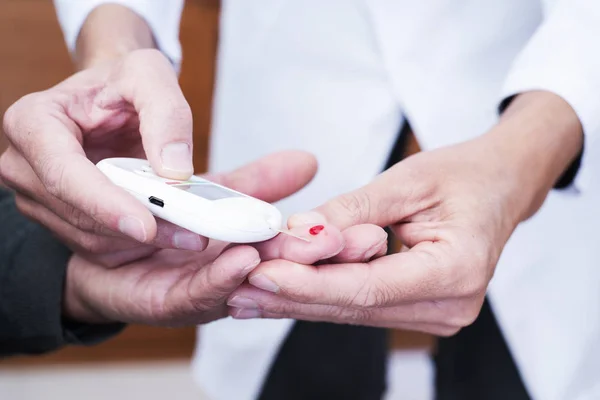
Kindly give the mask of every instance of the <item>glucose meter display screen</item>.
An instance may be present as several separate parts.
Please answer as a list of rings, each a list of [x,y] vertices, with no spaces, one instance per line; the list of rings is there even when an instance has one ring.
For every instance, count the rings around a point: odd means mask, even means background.
[[[217,200],[227,198],[238,197],[242,197],[242,195],[222,187],[213,185],[208,183],[195,183],[188,185],[185,184],[181,185],[172,185],[179,189],[209,200]]]

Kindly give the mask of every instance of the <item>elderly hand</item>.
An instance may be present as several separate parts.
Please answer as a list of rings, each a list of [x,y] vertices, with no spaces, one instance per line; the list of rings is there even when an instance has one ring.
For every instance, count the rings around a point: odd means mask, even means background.
[[[8,109],[4,117],[4,131],[11,147],[0,157],[0,177],[4,183],[16,191],[17,205],[24,214],[50,228],[77,252],[94,254],[118,250],[152,251],[155,246],[199,251],[206,247],[207,239],[163,221],[156,221],[148,210],[124,190],[114,185],[95,167],[95,163],[106,157],[128,157],[147,158],[155,171],[162,176],[175,179],[188,179],[193,172],[192,159],[192,117],[190,109],[179,87],[176,74],[168,60],[157,50],[137,50],[121,58],[81,71],[48,90],[23,97]]]
[[[415,155],[396,165],[363,188],[331,200],[311,213],[292,217],[288,224],[327,222],[341,229],[367,223],[391,227],[405,246],[404,251],[367,262],[358,263],[340,259],[316,266],[281,259],[264,262],[249,275],[249,283],[234,292],[228,301],[231,316],[244,318],[249,312],[248,305],[253,305],[254,314],[263,318],[287,318],[378,326],[422,331],[440,335],[450,335],[472,322],[478,315],[487,287],[504,246],[518,224],[536,211],[555,182],[581,149],[582,136],[579,121],[570,107],[555,95],[532,94],[516,100],[499,125],[480,138],[450,147]]]

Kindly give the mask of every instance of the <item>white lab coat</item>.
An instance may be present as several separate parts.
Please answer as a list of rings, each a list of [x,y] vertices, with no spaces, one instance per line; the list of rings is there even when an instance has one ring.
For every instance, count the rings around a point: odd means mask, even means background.
[[[600,183],[596,176],[600,171],[600,147],[596,140],[600,130],[600,3],[592,0],[432,0],[420,2],[405,0],[261,0],[247,1],[225,0],[223,6],[210,164],[214,171],[227,170],[274,151],[293,148],[314,152],[321,166],[316,179],[301,192],[277,204],[287,214],[308,209],[332,197],[368,183],[382,169],[404,116],[408,117],[422,147],[427,150],[479,136],[496,122],[498,103],[509,95],[531,89],[545,89],[563,96],[577,112],[586,131],[585,153],[580,171],[569,190],[552,192],[539,213],[518,228],[503,252],[489,291],[490,302],[529,392],[536,399],[599,399],[600,391],[600,271],[594,230],[600,219]],[[202,327],[193,366],[195,375],[213,399],[254,400],[269,367],[293,322],[288,320],[235,321],[228,318]],[[147,18],[163,51],[178,65],[181,56],[177,35],[182,1],[119,0]],[[102,0],[55,0],[67,42],[72,47],[85,14]]]

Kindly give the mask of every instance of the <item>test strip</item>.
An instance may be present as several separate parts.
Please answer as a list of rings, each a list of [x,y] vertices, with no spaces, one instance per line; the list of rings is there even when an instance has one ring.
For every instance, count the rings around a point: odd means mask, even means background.
[[[310,243],[310,240],[308,239],[292,233],[292,232],[286,230],[282,230],[276,229],[276,231],[282,234],[284,234],[309,243]]]

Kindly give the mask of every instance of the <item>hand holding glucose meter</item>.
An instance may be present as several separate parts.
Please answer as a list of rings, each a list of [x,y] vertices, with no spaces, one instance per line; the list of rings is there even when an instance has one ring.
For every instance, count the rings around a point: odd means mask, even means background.
[[[99,162],[97,166],[112,182],[126,190],[140,201],[156,216],[200,235],[217,240],[234,243],[248,243],[266,241],[282,232],[282,216],[279,210],[271,204],[195,176],[186,181],[176,181],[156,175],[146,160],[130,158],[108,158]]]

